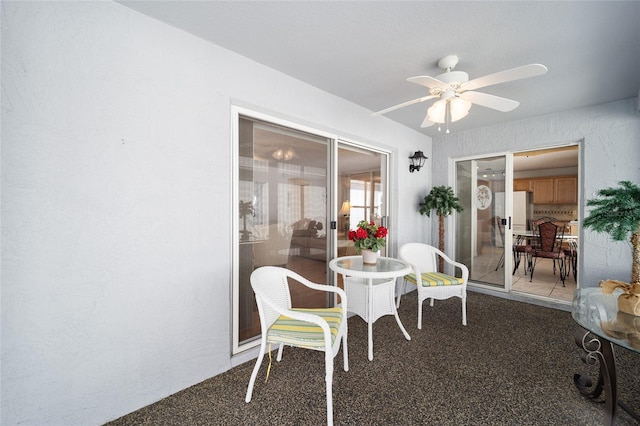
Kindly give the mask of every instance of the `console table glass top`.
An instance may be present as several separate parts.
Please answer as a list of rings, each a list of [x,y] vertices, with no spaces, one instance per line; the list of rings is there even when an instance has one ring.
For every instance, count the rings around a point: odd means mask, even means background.
[[[364,264],[362,256],[348,256],[334,259],[330,262],[330,267],[338,272],[352,276],[368,278],[390,278],[404,275],[411,272],[410,266],[403,262],[397,259],[385,257],[379,257],[376,264]]]
[[[635,352],[640,352],[640,328],[635,335],[636,325],[640,318],[635,316],[618,311],[617,300],[622,291],[616,291],[612,294],[605,294],[599,287],[579,289],[575,291],[572,310],[572,317],[578,324],[592,333],[617,345]]]

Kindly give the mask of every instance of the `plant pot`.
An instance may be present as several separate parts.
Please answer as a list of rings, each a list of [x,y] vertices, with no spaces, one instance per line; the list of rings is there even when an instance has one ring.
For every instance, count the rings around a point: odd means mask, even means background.
[[[361,252],[363,259],[363,263],[366,264],[375,264],[377,263],[378,255],[377,253],[370,250],[364,249],[362,249]]]

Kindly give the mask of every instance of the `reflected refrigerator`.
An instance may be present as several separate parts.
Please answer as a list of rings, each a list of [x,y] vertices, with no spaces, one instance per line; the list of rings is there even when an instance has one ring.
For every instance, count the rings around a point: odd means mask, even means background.
[[[513,194],[513,213],[511,222],[512,226],[512,231],[524,231],[528,230],[530,221],[533,217],[533,210],[532,193],[524,191],[515,191]],[[494,216],[506,217],[505,212],[505,192],[495,192],[494,212]]]

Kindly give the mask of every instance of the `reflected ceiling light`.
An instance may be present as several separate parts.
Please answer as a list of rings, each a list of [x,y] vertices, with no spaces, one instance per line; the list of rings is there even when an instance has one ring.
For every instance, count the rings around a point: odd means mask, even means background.
[[[272,157],[278,160],[283,160],[288,161],[292,159],[296,156],[296,154],[294,150],[290,148],[282,149],[283,148],[278,148],[277,150],[272,153]]]

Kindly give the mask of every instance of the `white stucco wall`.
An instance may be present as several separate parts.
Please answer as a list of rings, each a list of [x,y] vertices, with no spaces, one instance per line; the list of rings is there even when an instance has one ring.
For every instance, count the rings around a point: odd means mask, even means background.
[[[540,148],[580,141],[581,157],[581,167],[579,177],[579,201],[580,217],[585,218],[589,211],[585,209],[586,200],[594,198],[599,189],[616,186],[619,181],[628,180],[640,184],[640,114],[636,109],[636,98],[556,114],[439,137],[434,139],[434,157],[441,159],[434,164],[433,185],[454,184],[448,181],[449,172],[447,159]],[[609,278],[628,282],[631,276],[631,246],[629,242],[613,242],[608,235],[580,229],[579,283],[581,287],[592,287],[598,285],[599,280]],[[436,235],[437,229],[431,231]]]
[[[430,222],[416,212],[417,203],[431,185],[431,139],[342,100],[112,2],[2,2],[2,161],[1,396],[1,425],[81,425],[102,424],[230,368],[231,206],[231,156],[230,107],[235,103],[357,140],[395,149],[392,167],[393,223],[398,223],[396,244],[415,240],[417,235],[430,242]],[[422,172],[409,174],[407,157],[420,148],[430,159]]]

